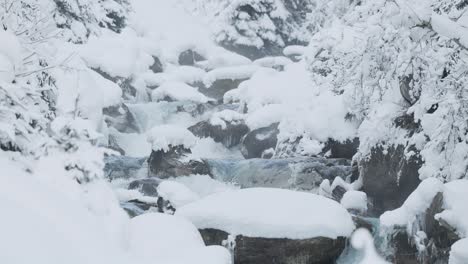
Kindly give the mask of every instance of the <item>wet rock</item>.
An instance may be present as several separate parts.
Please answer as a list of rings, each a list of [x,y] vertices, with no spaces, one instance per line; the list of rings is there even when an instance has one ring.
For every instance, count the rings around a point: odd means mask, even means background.
[[[261,158],[265,151],[272,148],[275,149],[278,140],[277,137],[279,133],[278,126],[278,122],[267,127],[256,129],[250,132],[246,135],[242,141],[241,146],[241,151],[244,158],[248,159],[257,158]]]
[[[135,180],[130,183],[128,187],[129,190],[137,190],[146,196],[157,197],[158,197],[158,195],[157,188],[161,181],[161,180],[154,178],[148,178],[146,179],[141,179]]]
[[[398,264],[419,264],[418,258],[419,254],[414,244],[412,243],[405,230],[398,230],[391,236],[390,243],[393,247],[394,252],[393,255],[393,263]]]
[[[119,146],[117,141],[115,137],[111,133],[108,137],[108,148],[118,152],[119,154],[123,156],[125,155],[125,151]]]
[[[194,84],[194,86],[198,87],[199,92],[203,94],[208,97],[212,98],[216,100],[220,103],[222,103],[223,99],[225,93],[231,90],[238,88],[240,84],[241,83],[248,79],[219,79],[214,81],[211,85],[212,86],[206,87],[204,84],[199,82]]]
[[[179,65],[192,66],[194,66],[196,63],[197,62],[205,60],[205,58],[194,50],[189,49],[189,50],[184,51],[180,54],[178,59]]]
[[[211,175],[210,170],[208,166],[205,161],[193,160],[185,161],[184,159],[186,155],[191,153],[190,149],[187,149],[182,146],[171,147],[173,148],[166,152],[162,150],[152,152],[148,160],[149,170],[150,176],[154,176],[163,179],[171,177],[183,176],[187,176],[192,174],[196,174]]]
[[[353,157],[357,152],[359,145],[359,138],[355,138],[352,140],[347,140],[343,142],[332,139],[329,139],[325,144],[325,146],[322,151],[325,153],[329,152],[329,156],[328,154],[327,157],[334,158],[341,158],[352,159]]]
[[[154,61],[152,65],[151,65],[149,69],[154,73],[159,73],[163,72],[163,66],[159,58],[154,56],[152,56],[152,57]]]
[[[273,263],[284,264],[302,264],[325,263],[333,263],[339,257],[345,246],[345,238],[341,237],[334,239],[319,237],[307,239],[266,238],[256,237],[250,237],[239,235],[234,238],[233,244],[234,264],[269,264]],[[221,230],[213,229],[201,229],[200,232],[207,246],[208,245],[224,245],[229,244],[228,238],[229,234]]]
[[[351,174],[350,160],[340,159],[330,159],[315,157],[313,158],[264,159],[232,160],[205,160],[209,166],[211,174],[214,178],[224,182],[229,182],[237,184],[242,188],[257,187],[268,187],[303,190],[315,190],[325,178],[332,181],[337,177],[345,178]]]
[[[396,146],[391,146],[385,149],[380,146],[373,148],[369,157],[360,161],[360,173],[363,183],[363,190],[369,197],[371,204],[371,211],[378,215],[388,210],[392,210],[401,206],[406,199],[416,188],[420,182],[418,171],[422,164],[421,157],[414,148],[409,148],[416,153],[407,159],[405,153],[405,146],[401,145]]]
[[[143,201],[136,199],[134,199],[129,201],[123,202],[121,203],[121,207],[125,210],[130,217],[134,217],[145,213],[149,210],[154,209],[156,210],[158,208],[158,204],[156,203],[152,203],[147,201]]]
[[[188,128],[193,134],[199,137],[211,137],[216,142],[220,142],[225,146],[229,148],[238,145],[241,141],[244,135],[248,133],[249,129],[246,124],[242,122],[236,123],[227,123],[225,128],[219,125],[213,125],[208,121],[203,121],[198,123],[193,126]]]
[[[339,202],[340,202],[344,195],[347,191],[345,188],[339,185],[337,185],[332,191],[332,195],[333,199]]]
[[[103,112],[106,124],[110,127],[112,127],[122,133],[136,133],[140,132],[135,118],[128,108],[125,104],[119,104],[121,105],[112,106],[104,108]]]

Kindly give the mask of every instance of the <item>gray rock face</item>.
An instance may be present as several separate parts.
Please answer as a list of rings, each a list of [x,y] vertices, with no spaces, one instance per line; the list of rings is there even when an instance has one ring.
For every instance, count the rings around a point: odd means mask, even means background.
[[[163,66],[159,58],[154,56],[152,56],[154,61],[152,65],[151,65],[149,69],[154,73],[159,73],[163,72]]]
[[[229,148],[238,145],[241,141],[244,135],[248,133],[249,129],[244,123],[238,123],[234,124],[229,122],[224,130],[220,125],[213,125],[207,121],[203,121],[198,123],[193,126],[188,128],[193,134],[199,137],[211,137],[216,142],[220,142],[225,146]]]
[[[175,146],[177,147],[172,147],[169,151],[165,152],[163,150],[157,151],[152,151],[152,152],[148,160],[149,172],[150,176],[154,176],[163,179],[171,177],[184,176],[195,174],[199,174],[210,175],[210,170],[207,164],[203,161],[193,160],[187,161],[183,161],[184,156],[190,153],[191,151],[180,146]]]
[[[233,252],[234,256],[234,264],[269,264],[273,263],[280,264],[304,264],[327,263],[333,263],[339,256],[345,247],[345,238],[341,237],[334,239],[319,237],[307,239],[264,238],[256,237],[250,237],[239,235],[235,237],[235,243]],[[206,245],[223,245],[227,239],[229,234],[221,230],[213,229],[204,229],[200,230]]]
[[[325,178],[332,181],[336,177],[345,178],[351,174],[351,165],[349,160],[341,159],[329,159],[319,158],[299,158],[277,159],[260,159],[238,160],[206,160],[213,177],[221,181],[238,184],[241,188],[258,187],[268,187],[305,190],[315,190]]]
[[[388,147],[385,151],[382,147],[376,147],[372,149],[370,157],[360,161],[360,172],[363,182],[363,190],[371,201],[372,206],[371,210],[378,215],[388,210],[392,210],[401,206],[406,199],[416,188],[420,182],[418,171],[422,164],[421,159],[419,155],[414,155],[407,159],[405,157],[405,147],[401,145]]]
[[[401,206],[406,199],[416,188],[420,183],[418,170],[422,167],[423,162],[417,149],[413,146],[393,145],[384,150],[381,146],[375,146],[371,151],[370,156],[358,161],[360,172],[363,182],[363,191],[367,194],[372,206],[370,211],[378,215],[388,210],[392,210]],[[407,137],[413,136],[420,128],[419,123],[415,122],[412,115],[404,115],[397,118],[394,122],[394,126],[404,129],[407,133]],[[408,159],[406,156],[407,151],[413,151],[415,155],[411,155]]]
[[[333,139],[329,139],[325,144],[323,151],[325,153],[329,152],[330,155],[327,157],[334,158],[341,158],[352,159],[355,154],[356,154],[359,147],[359,138],[355,138],[352,140],[347,140],[343,142],[338,141]]]
[[[278,140],[277,137],[279,133],[278,126],[278,122],[267,127],[256,129],[250,132],[246,135],[242,141],[241,146],[241,151],[244,158],[248,159],[257,158],[261,158],[265,151],[269,149],[275,149]]]
[[[194,50],[189,49],[189,50],[184,51],[180,54],[178,59],[179,65],[194,66],[196,63],[197,62],[205,60],[205,58]]]

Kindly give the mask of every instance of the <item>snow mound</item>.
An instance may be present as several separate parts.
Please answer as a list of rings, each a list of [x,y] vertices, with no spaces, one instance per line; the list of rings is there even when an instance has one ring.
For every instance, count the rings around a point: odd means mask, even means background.
[[[212,228],[223,230],[232,234],[254,237],[301,239],[319,237],[336,238],[340,236],[348,237],[354,229],[354,225],[350,215],[342,206],[330,199],[313,194],[280,189],[266,188],[252,188],[234,191],[230,191],[214,194],[176,210],[176,215],[185,217],[194,223],[199,229]]]
[[[221,129],[226,129],[227,125],[226,123],[237,124],[238,124],[244,119],[244,115],[238,112],[233,110],[225,109],[225,110],[218,112],[214,113],[211,117],[209,121],[211,125],[216,126],[220,126],[223,128]]]
[[[205,197],[212,194],[226,191],[230,191],[235,190],[239,188],[231,184],[216,180],[207,175],[191,175],[189,176],[184,176],[173,178],[170,180],[180,183],[184,185],[199,196],[201,197]]]
[[[197,91],[197,89],[186,84],[181,82],[169,82],[162,85],[153,91],[151,96],[153,101],[160,101],[168,98],[175,101],[190,101],[198,103],[205,103],[211,100],[204,95]]]
[[[163,150],[164,152],[169,151],[171,146],[182,146],[188,149],[192,147],[196,144],[197,139],[190,131],[185,128],[179,126],[171,125],[160,125],[152,128],[147,134],[147,139],[152,145],[152,149],[155,151]]]
[[[193,192],[183,184],[173,181],[163,181],[158,185],[157,189],[158,195],[171,203],[176,209],[195,201],[201,198],[197,194]]]
[[[143,260],[152,261],[159,263],[182,264],[186,263],[207,264],[227,264],[231,263],[231,258],[229,252],[224,248],[217,246],[212,246],[206,247],[200,234],[196,228],[189,222],[182,218],[165,214],[155,213],[150,213],[134,217],[130,222],[129,228],[130,240],[129,242],[132,253]]]
[[[468,263],[468,238],[467,238],[459,240],[452,245],[450,253],[449,262],[451,264],[463,264]]]

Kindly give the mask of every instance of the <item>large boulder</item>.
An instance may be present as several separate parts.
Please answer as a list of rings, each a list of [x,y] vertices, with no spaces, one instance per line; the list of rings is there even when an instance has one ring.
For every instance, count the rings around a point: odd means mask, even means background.
[[[401,145],[389,147],[385,149],[379,146],[372,149],[369,159],[360,160],[360,174],[362,178],[363,186],[363,190],[369,197],[372,205],[371,209],[375,214],[379,215],[385,211],[394,209],[400,207],[406,199],[416,188],[420,182],[418,171],[422,164],[421,158],[417,153],[407,158],[405,154],[405,146]]]
[[[268,264],[272,263],[293,264],[333,263],[341,253],[345,246],[345,238],[341,237],[334,239],[321,237],[306,239],[273,238],[251,237],[239,235],[232,238],[229,233],[215,229],[201,229],[200,232],[204,240],[206,245],[222,245],[229,246],[229,241],[232,240],[234,259],[234,263],[245,264]]]
[[[248,126],[244,122],[234,123],[226,123],[225,127],[218,125],[214,125],[207,121],[202,121],[188,128],[193,134],[199,137],[211,137],[216,142],[220,142],[225,146],[229,148],[238,145],[241,141],[244,136],[249,130]]]
[[[171,177],[186,176],[196,174],[210,175],[210,171],[208,165],[204,161],[196,160],[185,160],[186,155],[191,153],[191,150],[183,147],[184,146],[175,146],[166,151],[162,149],[158,150],[157,151],[153,150],[148,160],[149,172],[150,176],[154,176],[163,179]]]
[[[354,228],[353,220],[347,211],[333,200],[312,194],[279,189],[261,188],[252,188],[215,194],[189,204],[179,209],[176,214],[184,217],[191,221],[200,231],[207,245],[223,245],[231,248],[234,255],[234,263],[243,264],[268,264],[272,263],[291,264],[332,263],[339,257],[345,247],[345,240],[352,232]]]
[[[276,146],[278,139],[277,137],[279,133],[278,124],[279,123],[275,123],[269,126],[257,129],[251,131],[246,135],[242,141],[241,146],[241,152],[243,156],[247,159],[267,157],[271,157],[271,151],[268,150],[274,150]]]

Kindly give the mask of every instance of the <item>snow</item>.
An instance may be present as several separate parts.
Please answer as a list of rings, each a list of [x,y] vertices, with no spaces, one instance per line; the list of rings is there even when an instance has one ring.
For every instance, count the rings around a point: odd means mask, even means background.
[[[431,23],[432,27],[437,33],[450,39],[454,39],[459,41],[464,47],[468,47],[468,30],[465,26],[460,25],[455,21],[453,21],[448,17],[444,15],[440,15],[434,12],[431,17]]]
[[[174,178],[170,178],[171,181],[177,182],[184,185],[189,189],[200,197],[205,197],[212,194],[217,193],[239,189],[239,188],[231,184],[216,180],[207,175],[191,175],[189,176],[183,176]]]
[[[192,153],[187,155],[185,159],[186,160],[215,159],[242,159],[243,157],[239,149],[234,148],[228,149],[221,143],[216,142],[211,138],[204,138],[198,139],[196,144],[191,149]]]
[[[12,82],[15,76],[15,70],[19,67],[22,60],[22,56],[21,45],[18,39],[11,31],[6,31],[0,28],[0,37],[1,41],[0,46],[0,81],[4,81],[8,83]]]
[[[182,218],[170,215],[157,213],[148,213],[134,218],[130,221],[129,228],[129,245],[133,254],[138,258],[150,263],[159,262],[157,263],[181,264],[185,263],[208,264],[231,264],[231,259],[229,252],[224,248],[217,246],[212,246],[206,247],[200,234],[196,228],[189,222]]]
[[[162,150],[165,152],[169,151],[171,147],[182,146],[189,149],[196,144],[197,139],[190,131],[185,128],[179,126],[173,125],[160,125],[152,128],[147,134],[147,140],[151,143],[153,151],[157,151]]]
[[[255,237],[301,239],[312,238],[320,236],[334,238],[341,236],[348,237],[354,229],[354,225],[348,212],[335,201],[313,194],[280,189],[264,188],[250,188],[234,191],[230,191],[214,194],[178,209],[175,215],[185,217],[194,223],[199,229],[212,228],[223,230],[231,234]]]
[[[199,199],[199,196],[184,185],[175,181],[166,180],[160,183],[157,188],[158,195],[171,203],[176,209],[195,201]]]
[[[421,182],[414,192],[409,196],[401,207],[397,209],[390,211],[386,212],[380,216],[380,221],[382,226],[392,227],[393,226],[411,226],[411,223],[416,220],[416,216],[421,214],[425,212],[430,205],[432,201],[436,194],[444,191],[444,185],[437,179],[433,178],[429,178]]]
[[[236,111],[226,109],[219,112],[214,113],[209,120],[210,124],[214,126],[221,126],[222,130],[227,128],[227,123],[232,124],[238,124],[244,119],[244,115]]]
[[[354,232],[351,238],[351,244],[354,248],[363,252],[363,256],[359,263],[360,264],[390,264],[379,256],[375,248],[373,239],[371,233],[367,229],[361,228]]]
[[[305,53],[306,47],[297,45],[292,45],[284,48],[283,53],[286,56],[295,56],[302,55]]]
[[[456,180],[445,184],[444,197],[444,211],[443,211],[435,216],[436,219],[442,219],[446,221],[449,225],[455,228],[458,235],[463,238],[468,237],[468,213],[466,201],[468,201],[468,180]]]
[[[350,190],[345,193],[340,201],[341,205],[347,209],[352,209],[364,212],[367,210],[367,197],[366,193],[360,191],[356,191]]]
[[[117,140],[118,146],[122,148],[125,152],[125,156],[136,157],[144,157],[148,156],[151,152],[151,144],[147,140],[146,136],[144,134],[132,133],[119,133],[115,128],[110,128],[110,134]]]
[[[468,263],[468,238],[464,238],[454,243],[451,247],[450,255],[449,260],[449,264],[461,264]]]
[[[186,84],[181,82],[167,82],[162,85],[153,91],[151,95],[152,100],[157,102],[158,101],[164,100],[168,98],[175,101],[189,101],[197,103],[206,103],[211,100],[196,90],[197,89]]]
[[[278,57],[267,57],[255,60],[253,63],[254,64],[263,67],[267,67],[271,68],[277,66],[285,66],[289,64],[293,63],[289,58],[280,56],[276,56]]]

